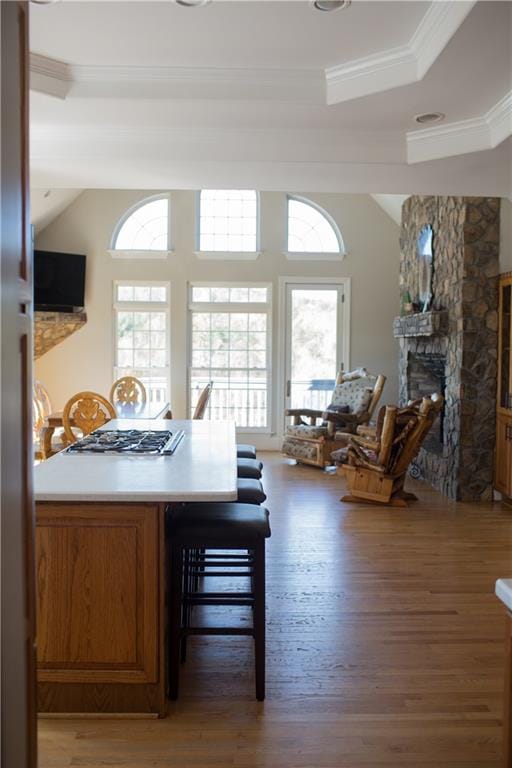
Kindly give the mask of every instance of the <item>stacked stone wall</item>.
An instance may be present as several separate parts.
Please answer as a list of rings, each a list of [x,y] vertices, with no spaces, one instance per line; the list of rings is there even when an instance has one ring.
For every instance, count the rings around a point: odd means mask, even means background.
[[[424,336],[404,337],[400,339],[399,378],[401,403],[407,401],[407,367],[409,354],[438,354],[446,357],[446,378],[443,453],[437,454],[421,449],[417,464],[423,477],[452,499],[474,499],[489,498],[492,492],[495,431],[495,412],[497,349],[497,318],[499,254],[499,198],[427,197],[414,196],[405,201],[402,213],[400,283],[401,293],[408,291],[412,297],[417,296],[419,274],[416,250],[417,238],[423,226],[430,223],[433,230],[433,251],[432,310],[445,312],[442,332]]]

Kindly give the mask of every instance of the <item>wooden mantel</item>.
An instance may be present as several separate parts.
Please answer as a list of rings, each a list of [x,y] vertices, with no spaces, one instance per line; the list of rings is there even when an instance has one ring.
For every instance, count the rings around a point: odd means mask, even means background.
[[[61,342],[84,326],[87,321],[87,316],[85,312],[69,313],[36,311],[34,314],[34,358],[37,359]]]

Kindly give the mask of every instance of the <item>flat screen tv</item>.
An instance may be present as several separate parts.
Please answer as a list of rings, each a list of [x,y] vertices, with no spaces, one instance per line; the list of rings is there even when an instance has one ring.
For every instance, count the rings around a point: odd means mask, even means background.
[[[86,256],[78,254],[34,250],[34,305],[36,311],[75,312],[82,310],[84,306],[85,272]]]

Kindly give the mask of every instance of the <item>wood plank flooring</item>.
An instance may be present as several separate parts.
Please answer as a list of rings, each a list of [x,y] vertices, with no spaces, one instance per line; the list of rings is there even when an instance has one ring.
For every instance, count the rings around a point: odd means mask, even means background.
[[[255,702],[251,641],[246,638],[195,638],[190,641],[187,664],[182,668],[180,701],[169,705],[169,717],[163,720],[40,720],[39,725],[40,768],[100,768],[385,768],[496,768],[500,765],[504,662],[505,611],[493,594],[495,578],[512,576],[512,510],[500,504],[454,504],[421,483],[408,483],[421,499],[406,510],[342,504],[343,479],[313,468],[291,465],[278,454],[260,454],[265,463],[264,482],[271,514],[272,536],[267,549],[268,576],[267,699],[262,703]]]

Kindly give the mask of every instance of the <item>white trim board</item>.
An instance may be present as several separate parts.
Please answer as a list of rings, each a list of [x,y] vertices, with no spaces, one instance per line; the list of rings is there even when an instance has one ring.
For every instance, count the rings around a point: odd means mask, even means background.
[[[342,64],[325,69],[327,104],[330,105],[402,86],[422,80],[425,75],[461,25],[475,4],[476,0],[466,2],[451,0],[448,2],[432,2],[413,35],[406,44]]]
[[[407,133],[407,159],[410,164],[446,157],[493,149],[512,135],[512,89],[495,105],[484,115],[465,120]]]

